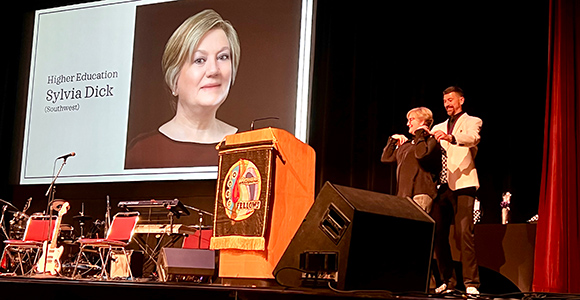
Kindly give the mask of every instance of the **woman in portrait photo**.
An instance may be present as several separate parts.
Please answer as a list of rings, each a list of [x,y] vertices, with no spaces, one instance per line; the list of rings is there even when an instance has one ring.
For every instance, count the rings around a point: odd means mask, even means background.
[[[130,142],[127,153],[125,167],[129,169],[144,168],[186,167],[199,166],[215,166],[219,163],[216,146],[225,136],[236,133],[239,129],[216,118],[217,110],[226,99],[235,80],[240,58],[240,45],[237,33],[231,24],[223,19],[217,12],[207,9],[187,19],[176,29],[166,44],[162,59],[162,65],[165,81],[172,95],[172,106],[175,111],[174,116],[155,131],[138,136]]]

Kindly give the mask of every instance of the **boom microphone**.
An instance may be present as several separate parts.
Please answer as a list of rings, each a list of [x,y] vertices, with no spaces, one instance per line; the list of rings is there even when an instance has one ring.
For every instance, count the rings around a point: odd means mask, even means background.
[[[58,159],[56,160],[61,159],[67,159],[69,157],[77,155],[74,153],[76,152],[72,152],[67,154],[66,154],[56,158]]]

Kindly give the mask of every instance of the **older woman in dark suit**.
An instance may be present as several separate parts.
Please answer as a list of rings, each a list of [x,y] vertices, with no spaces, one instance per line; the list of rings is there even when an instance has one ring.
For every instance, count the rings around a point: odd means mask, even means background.
[[[397,162],[397,196],[406,197],[412,199],[427,212],[430,212],[433,201],[437,194],[437,178],[441,169],[441,151],[438,143],[429,130],[433,122],[433,114],[428,108],[422,107],[411,109],[407,114],[409,133],[413,135],[412,139],[408,139],[405,135],[399,134],[392,135],[389,139],[381,157],[381,161],[387,163]]]

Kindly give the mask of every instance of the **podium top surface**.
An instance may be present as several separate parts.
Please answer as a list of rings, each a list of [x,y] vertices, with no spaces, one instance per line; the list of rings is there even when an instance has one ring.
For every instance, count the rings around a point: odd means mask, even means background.
[[[226,149],[234,147],[259,144],[297,143],[304,144],[303,142],[299,140],[293,135],[285,130],[277,128],[268,127],[266,128],[243,132],[226,136],[224,140],[218,146],[218,150]]]

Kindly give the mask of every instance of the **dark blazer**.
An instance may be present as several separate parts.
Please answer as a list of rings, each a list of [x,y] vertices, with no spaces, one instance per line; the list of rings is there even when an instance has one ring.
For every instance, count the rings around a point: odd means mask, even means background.
[[[397,140],[390,137],[381,157],[381,161],[386,163],[397,162],[397,196],[414,198],[412,197],[419,194],[428,194],[433,200],[437,194],[437,181],[441,168],[441,149],[435,138],[422,128],[416,131],[413,139],[409,140],[399,147],[397,147]]]

